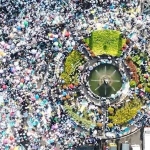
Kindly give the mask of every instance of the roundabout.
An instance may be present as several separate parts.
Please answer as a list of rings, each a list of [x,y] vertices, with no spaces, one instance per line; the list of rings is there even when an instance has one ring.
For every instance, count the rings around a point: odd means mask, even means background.
[[[116,49],[117,38],[115,42],[115,40],[111,39],[109,44],[114,45],[114,49],[110,48],[109,45],[107,47],[105,41],[103,41],[104,45],[100,50],[101,55],[97,55],[99,52],[97,45],[102,40],[97,40],[95,44],[91,44],[91,41],[94,42],[96,38],[100,37],[103,31],[94,31],[88,39],[82,41],[84,45],[80,51],[82,54],[84,61],[82,64],[77,67],[78,77],[78,86],[75,86],[72,90],[76,93],[78,90],[77,95],[73,99],[74,103],[68,100],[71,105],[70,107],[66,101],[65,103],[66,107],[65,107],[69,115],[72,116],[76,123],[86,130],[93,129],[91,130],[95,131],[97,127],[101,132],[101,137],[105,139],[110,138],[108,133],[113,133],[113,138],[120,138],[126,134],[132,132],[129,125],[133,126],[134,119],[141,118],[146,115],[142,112],[142,107],[144,104],[142,98],[142,94],[147,95],[139,88],[141,84],[139,76],[136,72],[137,70],[136,66],[134,63],[137,59],[139,60],[138,56],[133,55],[133,51],[131,52],[127,49],[135,49],[130,43],[131,39],[122,39],[122,46],[121,50]],[[115,32],[110,31],[111,35],[114,39]],[[142,54],[141,57],[146,57],[147,59],[147,54]],[[121,39],[117,31],[117,37],[119,37],[119,44]],[[137,124],[136,122],[134,130],[138,129],[137,128]],[[141,96],[135,92],[141,92]],[[78,106],[78,109],[74,104],[75,102]],[[137,89],[136,85],[140,85]],[[91,47],[95,45],[95,48]],[[109,31],[107,29],[107,34]],[[109,51],[106,49],[109,48]],[[123,126],[123,128],[120,127]]]

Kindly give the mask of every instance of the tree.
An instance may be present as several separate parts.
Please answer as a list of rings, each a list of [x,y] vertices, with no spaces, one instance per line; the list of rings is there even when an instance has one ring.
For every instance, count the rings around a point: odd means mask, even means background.
[[[114,114],[114,108],[110,107],[109,106],[108,111],[111,115]]]
[[[130,39],[128,37],[126,40],[126,44],[129,45],[130,43]]]
[[[145,92],[150,93],[150,88],[148,87],[146,87],[145,90]]]
[[[138,87],[140,89],[143,87],[142,84],[139,84]]]
[[[134,80],[130,80],[130,87],[132,88],[136,86],[136,82]]]
[[[131,56],[127,56],[126,59],[126,61],[131,61],[132,60]]]
[[[101,128],[103,125],[102,123],[97,123],[97,125],[96,123],[97,127]]]
[[[110,128],[112,128],[113,127],[113,123],[109,123],[106,125]]]

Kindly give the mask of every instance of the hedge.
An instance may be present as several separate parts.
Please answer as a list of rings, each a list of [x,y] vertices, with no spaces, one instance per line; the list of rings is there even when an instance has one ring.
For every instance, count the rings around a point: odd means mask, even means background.
[[[120,56],[122,52],[122,48],[123,46],[126,42],[126,40],[122,38],[120,33],[119,31],[111,30],[97,30],[92,32],[90,37],[85,39],[84,40],[85,43],[89,45],[90,49],[92,49],[93,53],[97,56],[98,55],[105,55],[103,54],[108,55],[115,56],[119,57]]]

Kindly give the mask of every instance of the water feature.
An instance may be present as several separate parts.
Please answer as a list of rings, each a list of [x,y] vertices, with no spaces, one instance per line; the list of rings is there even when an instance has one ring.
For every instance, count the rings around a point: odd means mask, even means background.
[[[112,94],[116,94],[117,91],[120,90],[121,86],[122,86],[122,82],[121,75],[117,67],[113,65],[109,64],[102,64],[98,66],[93,69],[90,74],[89,79],[89,83],[91,91],[95,94],[101,97],[110,97],[111,95]]]

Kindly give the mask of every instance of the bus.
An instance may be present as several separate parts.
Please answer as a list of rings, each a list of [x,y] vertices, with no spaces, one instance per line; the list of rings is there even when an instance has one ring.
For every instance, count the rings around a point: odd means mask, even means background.
[[[144,128],[143,137],[143,150],[150,150],[150,127],[146,127]]]

